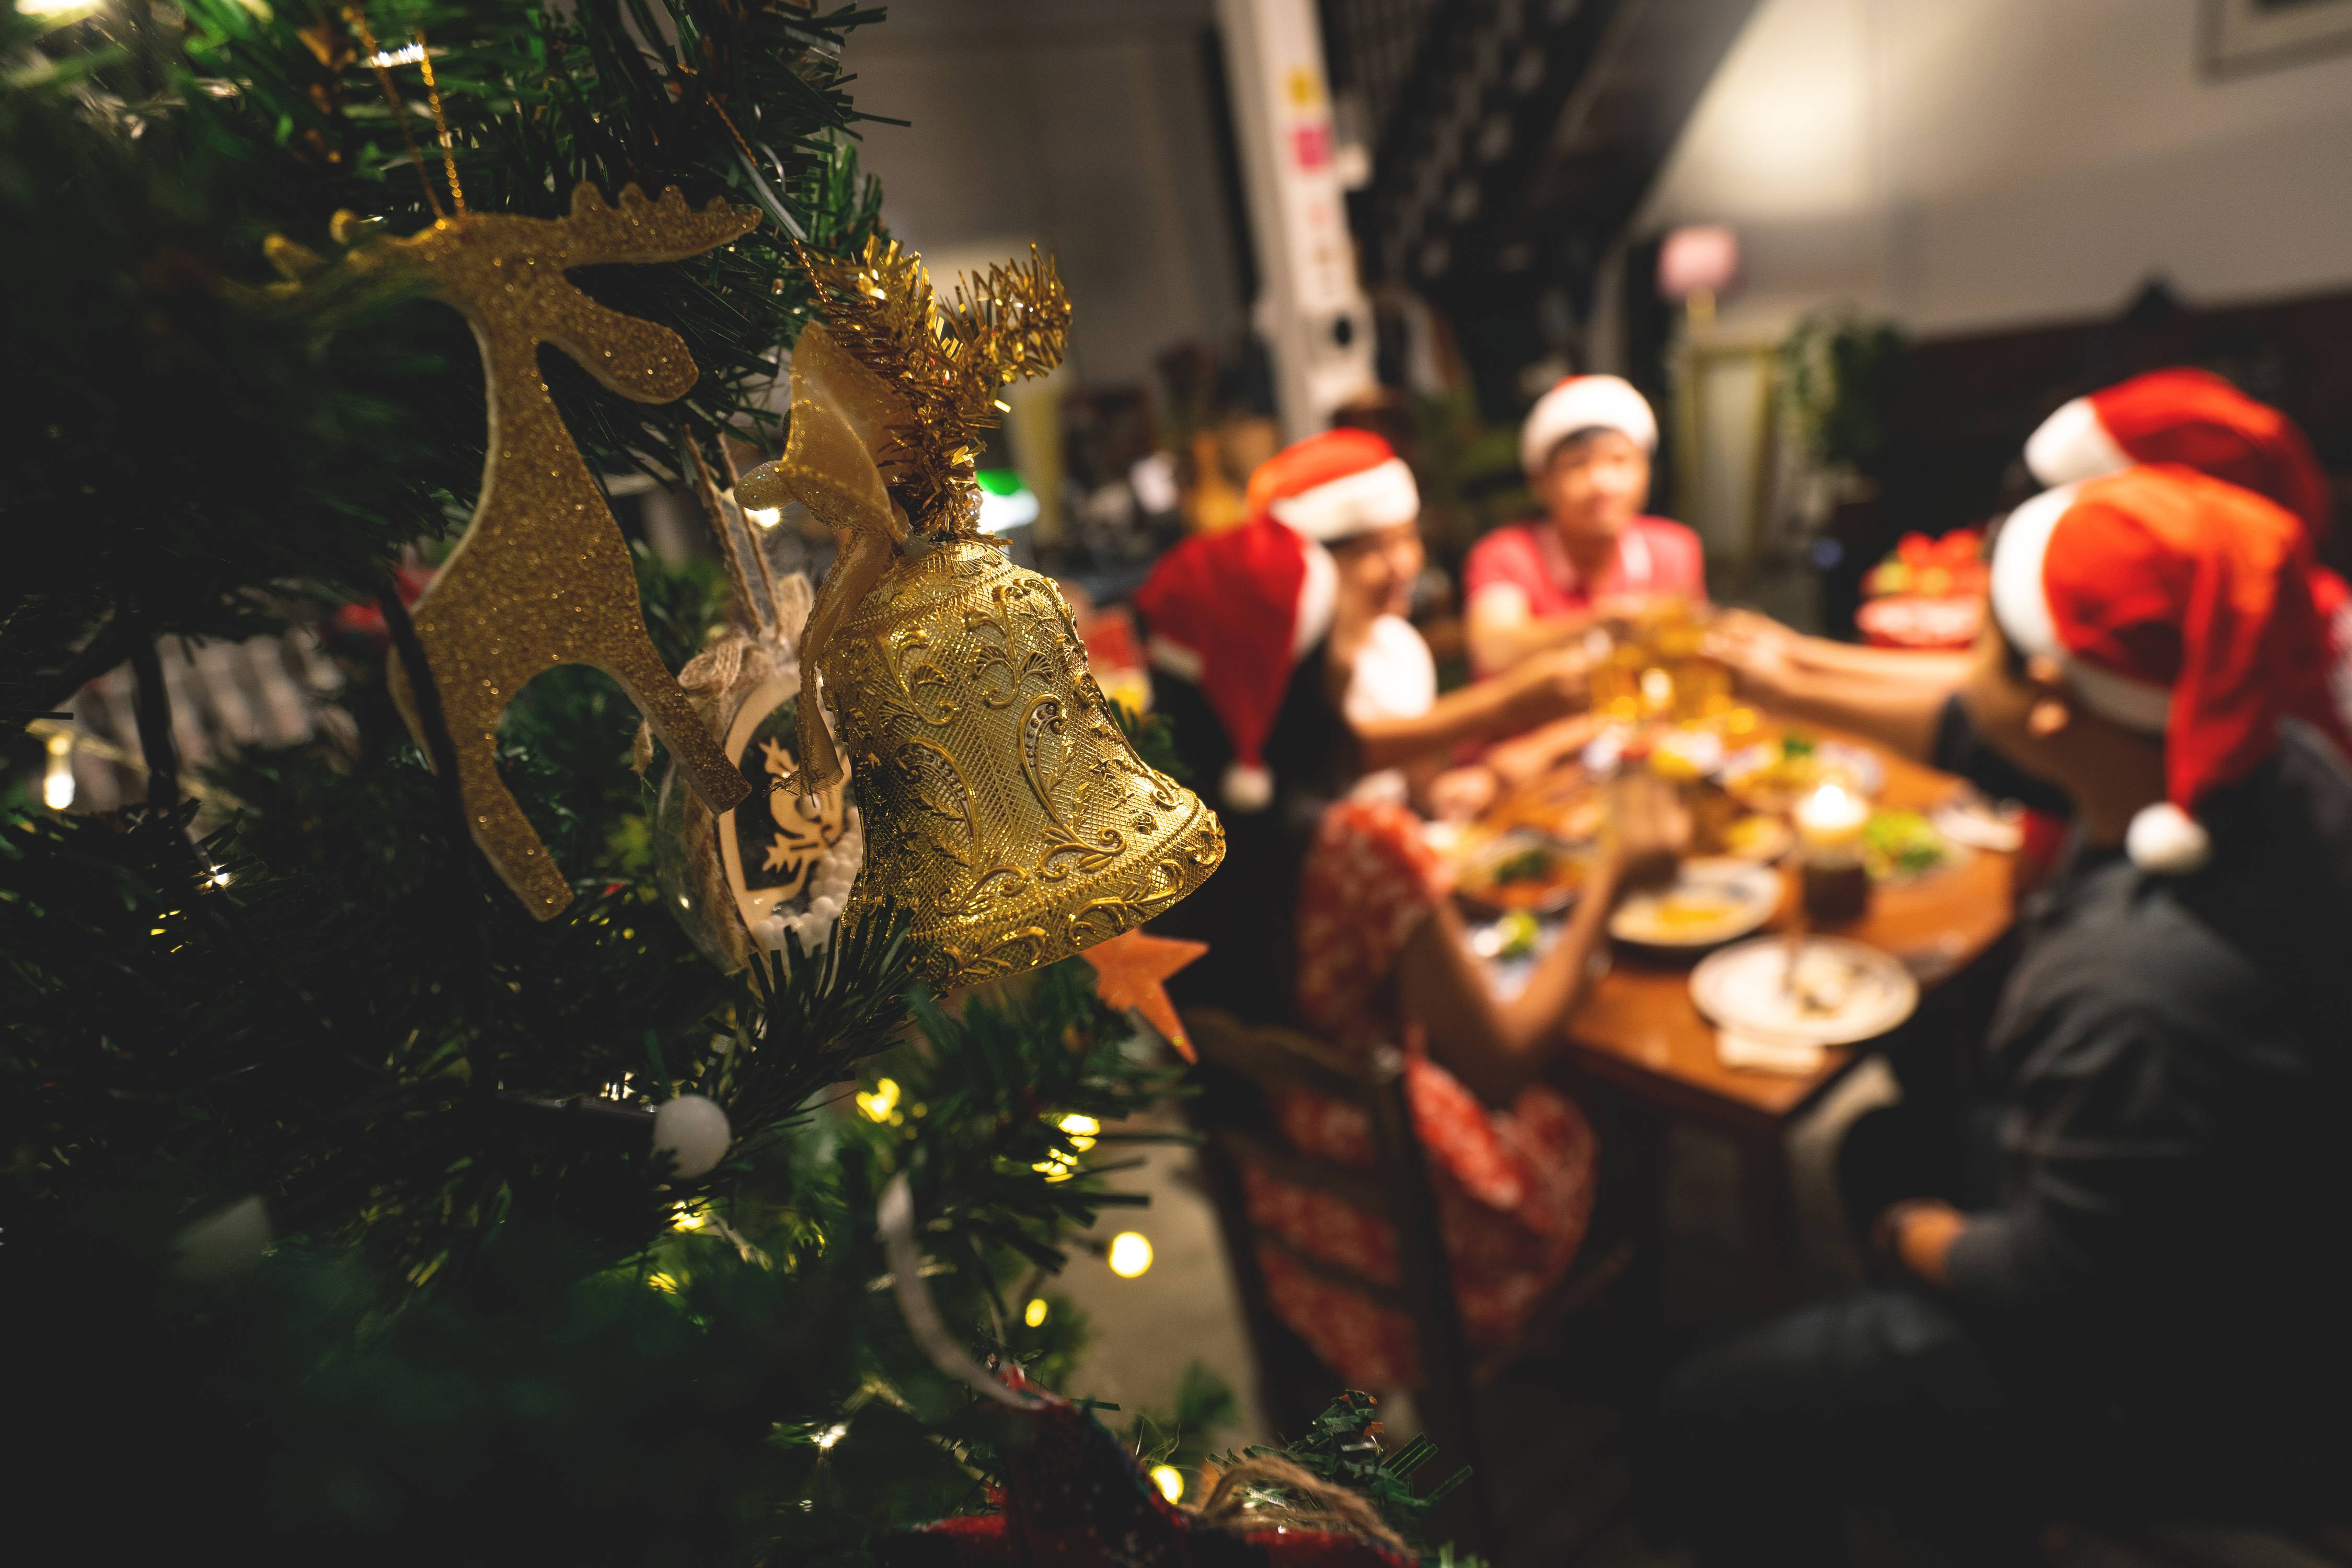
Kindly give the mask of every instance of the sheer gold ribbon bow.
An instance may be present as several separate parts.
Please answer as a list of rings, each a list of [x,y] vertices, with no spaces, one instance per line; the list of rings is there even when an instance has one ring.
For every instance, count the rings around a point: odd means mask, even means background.
[[[744,473],[734,487],[737,502],[748,510],[777,509],[796,500],[822,523],[846,534],[840,552],[816,593],[800,647],[801,662],[816,696],[814,679],[835,633],[885,574],[908,533],[908,520],[890,500],[881,464],[893,427],[908,417],[903,402],[880,377],[853,358],[820,323],[805,327],[793,354],[790,432],[783,456]],[[795,783],[804,799],[842,779],[844,769],[817,699],[801,702],[797,721],[801,765]]]

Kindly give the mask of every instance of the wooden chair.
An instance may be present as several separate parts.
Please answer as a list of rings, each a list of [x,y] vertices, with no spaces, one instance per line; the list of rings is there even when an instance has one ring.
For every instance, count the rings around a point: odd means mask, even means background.
[[[1405,1315],[1412,1322],[1423,1372],[1415,1404],[1447,1469],[1467,1464],[1473,1473],[1465,1487],[1474,1550],[1491,1558],[1495,1544],[1493,1500],[1475,1417],[1474,1368],[1454,1297],[1424,1155],[1409,1109],[1405,1058],[1391,1047],[1360,1059],[1292,1029],[1251,1026],[1220,1010],[1187,1011],[1184,1021],[1199,1056],[1204,1093],[1188,1103],[1197,1131],[1204,1134],[1202,1161],[1254,1342],[1265,1408],[1280,1433],[1296,1435],[1320,1411],[1339,1382],[1271,1310],[1256,1250],[1259,1241],[1280,1250],[1299,1268]],[[1399,1284],[1384,1284],[1307,1255],[1277,1237],[1258,1232],[1250,1223],[1239,1169],[1244,1160],[1299,1187],[1325,1192],[1391,1225],[1398,1239]],[[1257,1112],[1275,1091],[1300,1089],[1361,1108],[1371,1126],[1375,1164],[1370,1172],[1297,1153],[1273,1137]]]

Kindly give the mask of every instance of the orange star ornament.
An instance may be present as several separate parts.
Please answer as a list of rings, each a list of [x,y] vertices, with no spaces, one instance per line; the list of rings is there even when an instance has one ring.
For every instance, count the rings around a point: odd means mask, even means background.
[[[1209,951],[1204,942],[1158,937],[1134,928],[1079,953],[1097,971],[1097,997],[1109,1007],[1139,1011],[1170,1042],[1188,1062],[1197,1059],[1174,1006],[1163,987],[1166,979]]]

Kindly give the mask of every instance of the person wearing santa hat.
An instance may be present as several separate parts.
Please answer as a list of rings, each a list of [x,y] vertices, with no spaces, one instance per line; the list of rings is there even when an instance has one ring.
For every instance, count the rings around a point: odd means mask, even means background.
[[[2172,367],[2145,374],[2064,403],[2027,440],[2023,454],[2029,471],[2044,486],[2060,486],[2114,473],[2135,465],[2171,464],[2195,469],[2270,500],[2303,524],[2315,557],[2306,570],[2313,597],[2326,626],[2328,686],[2338,718],[2352,727],[2352,584],[2315,559],[2331,531],[2332,488],[2302,430],[2285,415],[2246,395],[2221,377],[2194,368]],[[1864,731],[1917,757],[1930,757],[1943,729],[1944,710],[1961,678],[1965,657],[1866,647],[1800,635],[1749,612],[1731,612],[1719,618],[1717,647],[1760,698],[1801,717]]]
[[[1339,428],[1295,444],[1258,468],[1248,489],[1249,521],[1237,529],[1186,540],[1160,560],[1136,595],[1158,710],[1169,717],[1181,762],[1223,816],[1229,839],[1225,868],[1171,917],[1216,935],[1211,952],[1171,984],[1181,1003],[1219,1005],[1261,1022],[1287,1019],[1292,1003],[1288,954],[1296,874],[1324,806],[1376,775],[1370,792],[1398,798],[1410,773],[1429,795],[1474,806],[1493,790],[1478,769],[1440,773],[1445,758],[1465,742],[1520,731],[1567,712],[1581,700],[1581,670],[1569,655],[1533,661],[1508,679],[1440,696],[1429,647],[1403,615],[1423,563],[1417,487],[1408,468],[1378,435]]]
[[[1601,618],[1660,595],[1705,600],[1704,554],[1696,533],[1678,523],[1644,514],[1658,434],[1654,414],[1641,392],[1617,375],[1590,374],[1565,377],[1536,402],[1521,426],[1519,450],[1523,469],[1547,515],[1542,520],[1497,529],[1477,542],[1465,563],[1464,582],[1468,638],[1474,665],[1482,675],[1499,671],[1540,650],[1580,640]]]
[[[1195,777],[1216,780],[1228,833],[1228,858],[1217,877],[1154,927],[1208,942],[1212,982],[1182,988],[1178,1000],[1295,1025],[1352,1055],[1403,1044],[1412,1058],[1408,1087],[1444,1222],[1456,1293],[1474,1342],[1507,1342],[1575,1259],[1592,1207],[1598,1145],[1578,1108],[1538,1080],[1587,984],[1616,892],[1675,858],[1689,825],[1664,786],[1628,795],[1572,915],[1516,997],[1496,998],[1451,898],[1449,864],[1432,848],[1398,779],[1367,790],[1365,773],[1436,765],[1460,743],[1560,717],[1579,695],[1564,658],[1532,660],[1506,678],[1441,697],[1427,648],[1402,616],[1422,562],[1414,482],[1383,439],[1342,428],[1290,447],[1252,478],[1253,522],[1179,546],[1138,593],[1156,690]],[[1244,1194],[1257,1231],[1269,1303],[1351,1386],[1413,1386],[1420,1372],[1410,1321],[1300,1258],[1376,1280],[1393,1269],[1393,1237],[1336,1197],[1245,1162]],[[1361,1131],[1347,1108],[1299,1090],[1269,1106],[1281,1138],[1299,1154],[1360,1164]]]
[[[2308,585],[2309,537],[2297,519],[2244,489],[2162,464],[2059,487],[2012,512],[1991,543],[1990,615],[1960,695],[1974,740],[2070,802],[2074,826],[2066,859],[2022,914],[2021,947],[1979,1065],[1989,1100],[1978,1141],[1900,1199],[1863,1215],[1891,1284],[1798,1314],[1697,1358],[1675,1375],[1664,1402],[1655,1471],[1708,1562],[1839,1562],[1839,1506],[1891,1500],[1952,1531],[2032,1523],[2032,1508],[2095,1487],[2107,1503],[2285,1509],[2337,1497],[2352,1379],[2352,1262],[2336,1240],[2352,1184],[2352,776],[2324,672],[2325,627]],[[1933,1144],[1944,1130],[1915,1126],[1909,1146]]]
[[[2147,373],[2063,405],[2030,437],[2023,453],[2028,468],[2043,485],[2056,486],[2099,477],[2136,464],[2175,463],[2196,469],[2269,499],[2303,522],[2316,557],[2332,531],[2333,488],[2303,431],[2284,414],[2246,395],[2224,378],[2199,369],[2176,367]],[[2313,595],[2327,627],[2330,689],[2339,718],[2352,725],[2352,588],[2337,572],[2315,562],[2308,570]]]

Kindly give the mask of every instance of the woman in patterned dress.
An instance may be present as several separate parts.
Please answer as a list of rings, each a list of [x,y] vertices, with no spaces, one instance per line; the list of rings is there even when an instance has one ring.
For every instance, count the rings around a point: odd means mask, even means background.
[[[1686,826],[1663,791],[1618,814],[1575,910],[1516,998],[1495,995],[1450,897],[1450,874],[1408,801],[1491,795],[1493,782],[1467,770],[1438,771],[1461,741],[1528,726],[1561,710],[1527,666],[1513,679],[1439,698],[1426,646],[1402,616],[1423,561],[1411,479],[1376,438],[1336,431],[1294,448],[1262,471],[1265,536],[1214,549],[1217,571],[1167,570],[1138,599],[1152,629],[1154,664],[1200,698],[1179,717],[1178,742],[1214,722],[1231,762],[1221,778],[1229,826],[1246,827],[1253,797],[1307,824],[1297,861],[1287,1010],[1293,1022],[1345,1052],[1400,1045],[1408,1054],[1408,1094],[1430,1167],[1457,1298],[1473,1345],[1507,1342],[1573,1262],[1591,1216],[1599,1154],[1590,1125],[1573,1102],[1538,1081],[1586,984],[1609,909],[1631,869],[1671,858]],[[1383,1284],[1397,1280],[1396,1238],[1385,1220],[1245,1164],[1245,1193],[1272,1306],[1338,1376],[1355,1387],[1412,1387],[1420,1380],[1410,1323],[1314,1265]],[[1298,1152],[1361,1167],[1371,1162],[1370,1131],[1357,1108],[1294,1090],[1270,1107],[1279,1136]]]

